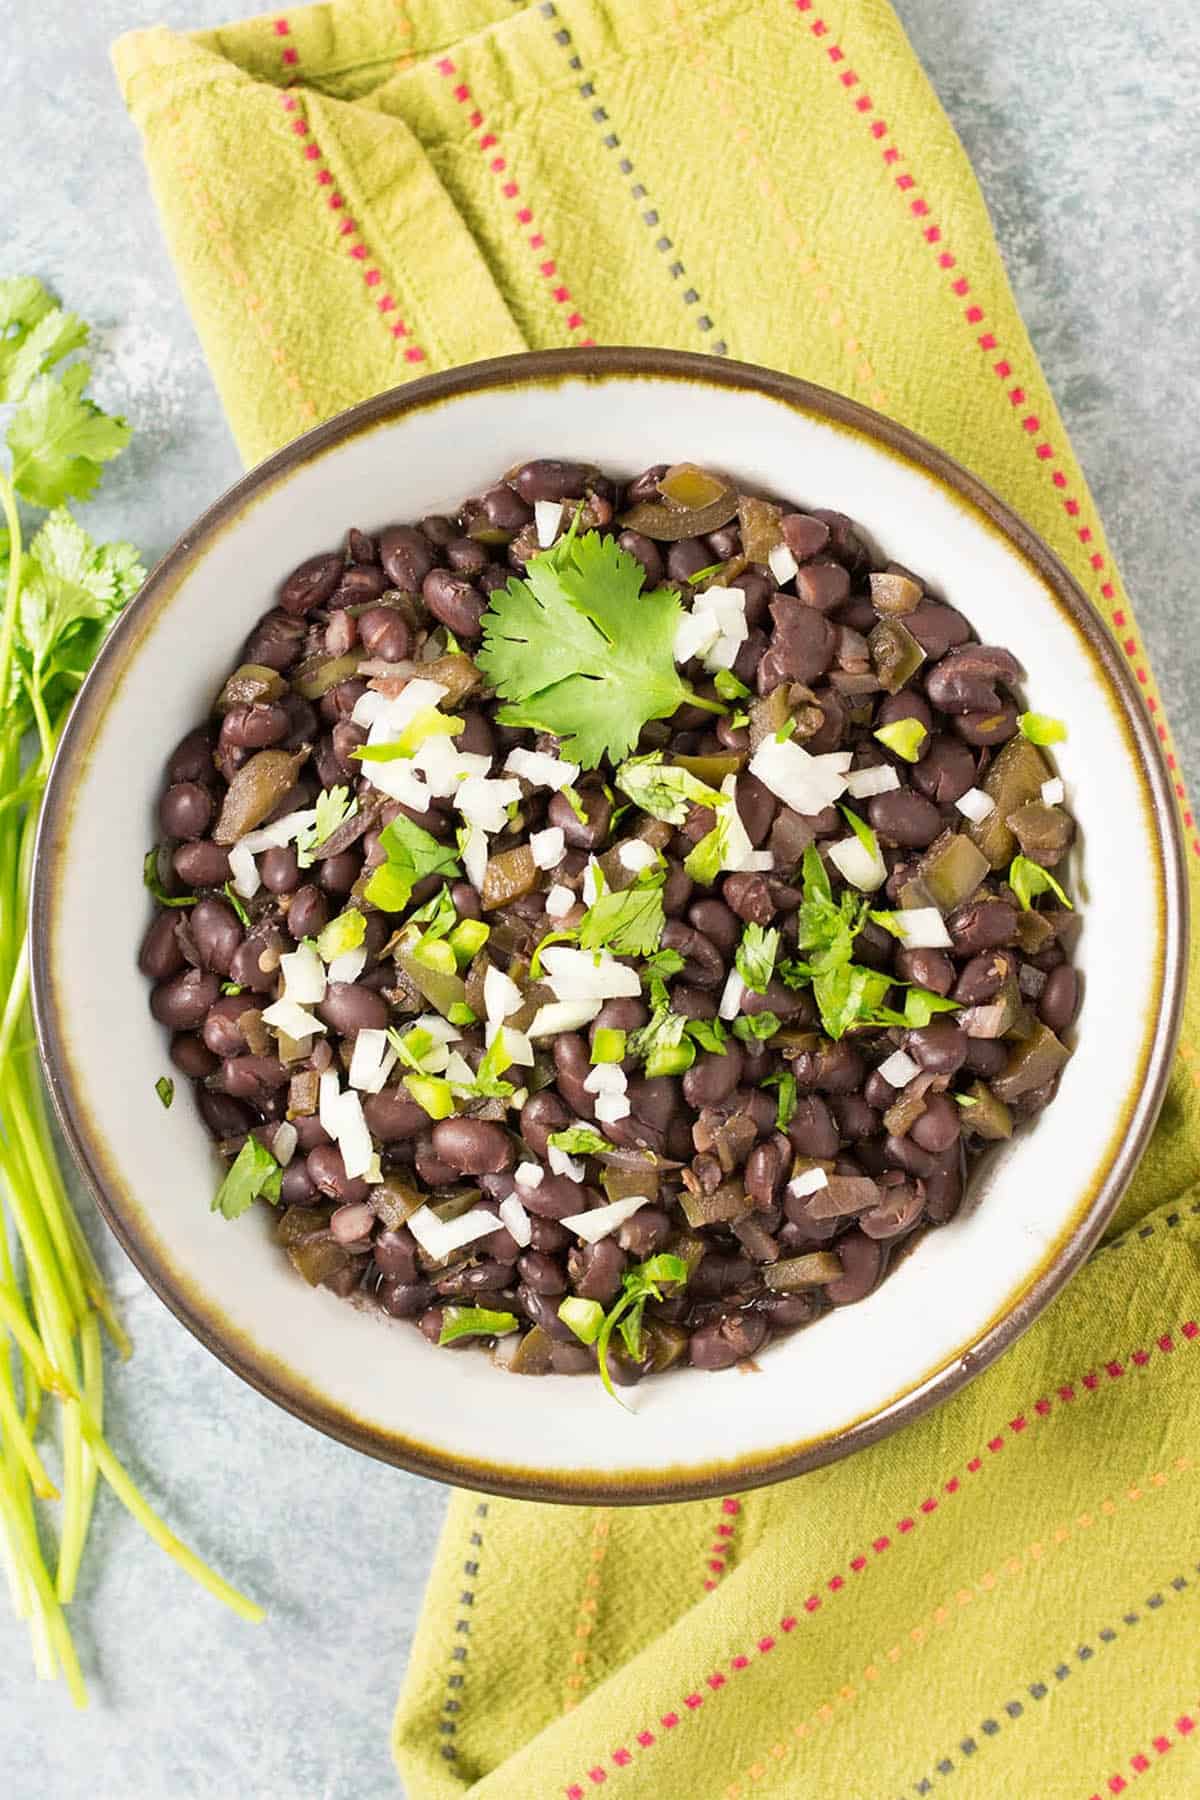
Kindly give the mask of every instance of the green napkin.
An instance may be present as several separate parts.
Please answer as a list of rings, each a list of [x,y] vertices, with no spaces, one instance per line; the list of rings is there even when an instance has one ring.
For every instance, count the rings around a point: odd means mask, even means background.
[[[1131,662],[1174,770],[1166,723],[1129,601],[1012,298],[969,164],[884,0],[544,0],[341,0],[195,35],[137,32],[114,53],[181,282],[247,461],[363,396],[436,368],[499,352],[597,341],[704,349],[799,372],[895,415],[957,456],[1009,499],[1073,570]],[[1200,1293],[1195,992],[1160,1125],[1103,1251],[1004,1360],[951,1402],[869,1451],[780,1487],[710,1503],[640,1510],[560,1509],[456,1495],[394,1728],[397,1759],[412,1796],[516,1800],[613,1792],[633,1800],[742,1800],[746,1796],[1092,1799],[1156,1776],[1160,1794],[1200,1793],[1200,1580],[1196,1455]],[[1185,814],[1193,872],[1200,845]]]

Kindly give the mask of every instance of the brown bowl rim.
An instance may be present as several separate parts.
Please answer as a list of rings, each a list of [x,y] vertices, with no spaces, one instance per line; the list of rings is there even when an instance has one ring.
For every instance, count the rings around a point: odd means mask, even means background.
[[[54,759],[36,842],[31,907],[31,969],[34,1016],[43,1066],[58,1121],[107,1224],[155,1293],[206,1348],[266,1398],[339,1442],[413,1473],[503,1496],[569,1504],[643,1504],[701,1499],[785,1480],[871,1445],[946,1398],[990,1364],[1024,1332],[1088,1256],[1115,1210],[1152,1131],[1165,1094],[1184,1001],[1188,910],[1185,852],[1171,781],[1137,687],[1094,607],[1056,554],[993,490],[927,439],[860,403],[801,378],[727,359],[667,349],[615,347],[540,351],[510,355],[423,376],[360,402],[297,438],[249,471],[213,502],[160,559],[108,638],[76,700]],[[116,676],[136,653],[141,628],[171,597],[188,566],[214,537],[264,490],[297,468],[366,430],[472,392],[558,380],[614,377],[679,380],[752,391],[869,439],[932,477],[985,517],[1034,569],[1072,619],[1103,672],[1146,776],[1159,863],[1162,948],[1159,1006],[1123,1139],[1086,1205],[1012,1304],[1006,1304],[973,1341],[875,1411],[817,1439],[739,1458],[658,1471],[566,1472],[467,1460],[379,1428],[331,1402],[266,1354],[221,1327],[188,1292],[188,1283],[145,1242],[119,1201],[89,1116],[74,1091],[49,968],[61,818],[69,802],[74,764],[85,752]]]

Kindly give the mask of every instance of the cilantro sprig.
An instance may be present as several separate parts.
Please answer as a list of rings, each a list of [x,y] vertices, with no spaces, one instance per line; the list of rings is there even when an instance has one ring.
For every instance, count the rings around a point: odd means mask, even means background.
[[[461,868],[454,851],[400,813],[380,834],[380,843],[388,860],[373,870],[364,890],[364,896],[369,903],[386,912],[401,912],[406,907],[416,885],[427,875],[440,874],[447,877],[460,875]]]
[[[270,1151],[251,1135],[246,1140],[216,1192],[210,1208],[228,1220],[236,1220],[261,1196],[276,1205],[280,1197],[282,1169]]]
[[[643,1317],[647,1301],[663,1299],[662,1289],[665,1284],[686,1284],[689,1267],[682,1257],[662,1252],[626,1272],[622,1278],[621,1293],[606,1314],[596,1340],[599,1371],[605,1388],[614,1399],[618,1399],[612,1380],[608,1362],[608,1353],[614,1331],[618,1331],[631,1359],[639,1361],[643,1352]]]

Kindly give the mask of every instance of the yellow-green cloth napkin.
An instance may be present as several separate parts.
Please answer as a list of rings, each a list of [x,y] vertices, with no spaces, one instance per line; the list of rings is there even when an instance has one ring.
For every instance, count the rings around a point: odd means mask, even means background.
[[[179,274],[240,445],[249,461],[372,391],[475,356],[596,341],[702,348],[811,376],[904,420],[996,486],[1067,561],[1129,658],[1169,756],[1174,756],[1139,634],[1088,491],[1016,310],[969,164],[884,0],[546,0],[341,0],[185,38],[157,29],[124,39],[115,56]],[[950,1403],[867,1452],[772,1491],[650,1510],[560,1509],[456,1495],[395,1724],[395,1754],[413,1800],[580,1800],[602,1790],[624,1800],[876,1800],[944,1793],[947,1800],[1089,1800],[1134,1787],[1178,1798],[1200,1791],[1200,1202],[1195,999],[1191,1002],[1163,1119],[1104,1250],[1004,1360]]]

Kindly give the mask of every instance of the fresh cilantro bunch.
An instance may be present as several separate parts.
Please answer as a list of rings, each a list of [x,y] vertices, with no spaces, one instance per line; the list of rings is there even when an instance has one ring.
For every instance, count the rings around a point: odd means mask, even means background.
[[[723,713],[721,704],[699,699],[677,672],[672,649],[683,608],[670,587],[643,593],[644,567],[612,538],[592,532],[577,536],[578,516],[555,546],[530,558],[523,578],[515,578],[494,594],[482,620],[484,643],[474,659],[506,704],[496,714],[501,723],[551,732],[562,741],[564,755],[590,769],[607,757],[614,765],[629,754],[648,720],[668,717],[687,701]]]
[[[134,1484],[104,1437],[101,1320],[124,1355],[130,1348],[68,1199],[39,1081],[28,1001],[29,882],[41,799],[67,712],[108,631],[145,576],[131,543],[96,544],[66,506],[90,498],[106,465],[130,440],[125,420],[107,415],[86,394],[90,368],[72,357],[86,345],[89,327],[30,276],[0,280],[0,427],[9,455],[0,459],[0,1024],[0,1548],[18,1611],[30,1621],[38,1673],[47,1678],[62,1672],[76,1705],[86,1704],[86,1690],[63,1608],[75,1596],[98,1470],[137,1519],[183,1568],[247,1619],[261,1619],[261,1611],[214,1574],[174,1537]],[[248,1144],[221,1190],[220,1206],[237,1210],[280,1173],[262,1146]],[[42,1394],[56,1396],[61,1492],[44,1465],[38,1446]],[[35,1501],[55,1501],[56,1530],[40,1536]],[[21,1242],[25,1285],[20,1287],[8,1245]],[[162,1106],[169,1106],[174,1085],[166,1075],[153,1084]],[[147,885],[157,884],[157,854],[147,861]]]

